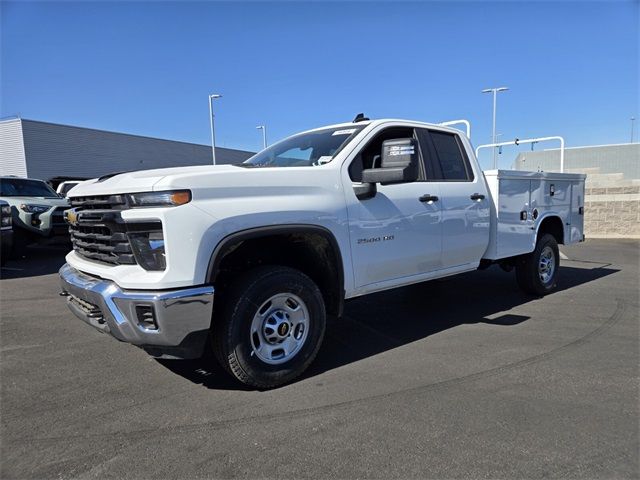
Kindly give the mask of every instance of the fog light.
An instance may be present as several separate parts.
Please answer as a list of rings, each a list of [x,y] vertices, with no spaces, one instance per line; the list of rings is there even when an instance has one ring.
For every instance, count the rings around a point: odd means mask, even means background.
[[[166,268],[165,251],[163,232],[161,231],[141,232],[131,232],[128,234],[134,255],[139,265],[147,270],[163,270]]]
[[[155,318],[155,313],[153,307],[150,305],[137,305],[135,307],[138,323],[141,327],[147,330],[158,330],[157,324]]]
[[[0,212],[1,222],[1,226],[4,227],[11,226],[12,224],[12,214],[11,207],[7,205],[6,206],[2,206]]]

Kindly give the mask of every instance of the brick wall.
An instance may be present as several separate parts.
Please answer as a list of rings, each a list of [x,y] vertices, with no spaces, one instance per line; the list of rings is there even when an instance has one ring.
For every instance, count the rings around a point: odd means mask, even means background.
[[[585,189],[585,234],[587,238],[608,237],[633,237],[640,238],[640,186],[593,187]]]

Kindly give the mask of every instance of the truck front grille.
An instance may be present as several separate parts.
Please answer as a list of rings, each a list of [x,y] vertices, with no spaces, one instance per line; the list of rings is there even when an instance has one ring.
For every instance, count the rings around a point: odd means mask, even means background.
[[[109,196],[75,197],[70,199],[74,215],[69,225],[69,230],[74,250],[80,255],[91,260],[114,265],[132,265],[137,264],[127,233],[133,231],[137,231],[141,228],[149,228],[151,223],[154,228],[161,228],[160,222],[151,222],[126,224],[122,218],[121,211],[127,207],[125,197],[120,195],[113,195]]]
[[[74,197],[70,199],[72,207],[79,207],[84,210],[94,209],[109,210],[122,210],[127,208],[126,196],[122,195],[110,195],[108,196],[94,196]]]
[[[64,211],[68,208],[66,207],[56,207],[52,213],[51,216],[51,221],[53,226],[56,226],[65,225],[64,216]]]
[[[79,225],[75,226],[70,226],[69,230],[74,250],[79,254],[87,258],[115,265],[128,264],[136,264],[129,241],[125,233],[121,232],[112,232],[110,228],[105,225]]]
[[[67,225],[64,219],[64,211],[69,207],[58,207],[52,212],[51,219],[51,225],[54,235],[67,235]]]

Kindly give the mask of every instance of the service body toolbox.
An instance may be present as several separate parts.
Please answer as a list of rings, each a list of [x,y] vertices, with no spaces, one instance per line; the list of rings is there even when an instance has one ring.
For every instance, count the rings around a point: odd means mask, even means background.
[[[495,216],[491,226],[489,247],[483,258],[494,260],[529,253],[536,237],[531,235],[547,217],[554,218],[566,245],[583,241],[585,180],[587,175],[546,172],[533,172],[506,170],[491,170],[484,173],[493,201]]]

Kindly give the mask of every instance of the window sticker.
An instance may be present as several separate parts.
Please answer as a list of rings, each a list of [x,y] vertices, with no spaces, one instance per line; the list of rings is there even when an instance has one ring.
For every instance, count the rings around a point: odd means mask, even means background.
[[[389,147],[389,155],[392,156],[409,155],[413,155],[415,152],[413,144],[408,146],[393,146]]]
[[[348,135],[353,133],[357,130],[354,128],[352,129],[350,129],[338,130],[332,133],[332,136],[341,135]]]

